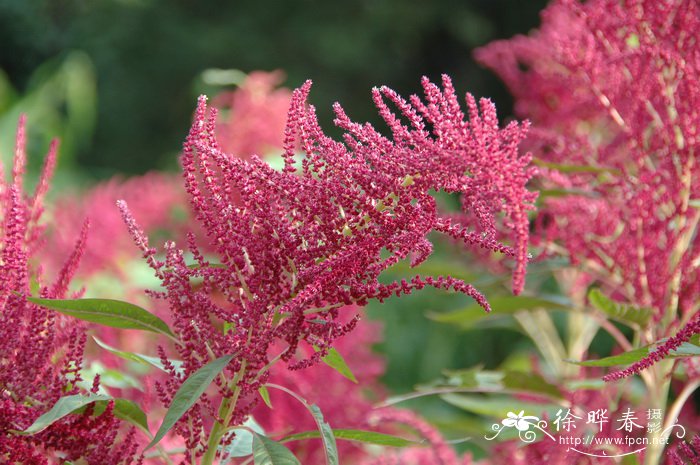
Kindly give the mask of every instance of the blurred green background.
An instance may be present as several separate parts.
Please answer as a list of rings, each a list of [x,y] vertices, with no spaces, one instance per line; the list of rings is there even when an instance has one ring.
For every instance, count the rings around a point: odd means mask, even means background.
[[[470,51],[486,42],[524,32],[536,26],[545,0],[437,0],[263,1],[161,0],[0,0],[0,148],[7,154],[18,111],[28,111],[32,126],[31,143],[41,152],[50,134],[62,137],[61,165],[79,179],[102,179],[117,173],[137,174],[153,169],[176,169],[179,147],[185,135],[197,93],[210,91],[197,77],[207,68],[238,69],[243,71],[283,69],[287,75],[286,87],[295,87],[310,77],[315,83],[310,100],[317,106],[324,127],[331,127],[330,105],[339,100],[355,120],[377,120],[368,92],[372,86],[385,84],[404,94],[417,92],[422,74],[435,79],[445,72],[452,76],[459,91],[494,98],[503,117],[510,112],[510,101],[499,80],[473,62]]]
[[[331,104],[339,100],[354,121],[379,121],[370,97],[370,87],[386,84],[404,95],[419,92],[421,75],[437,80],[442,72],[451,75],[458,92],[490,97],[496,102],[502,121],[509,117],[512,103],[501,81],[473,61],[472,50],[493,40],[524,33],[537,26],[544,0],[442,0],[252,1],[172,0],[0,0],[0,152],[5,163],[11,156],[18,113],[28,112],[30,160],[37,168],[51,136],[61,137],[59,172],[52,192],[88,185],[116,174],[133,175],[154,169],[177,170],[177,155],[187,131],[197,94],[221,91],[206,85],[200,76],[205,69],[283,70],[287,76],[286,87],[296,87],[309,78],[315,81],[310,100],[317,107],[322,125],[332,134]],[[492,369],[502,364],[515,348],[534,349],[514,323],[465,330],[428,319],[426,313],[460,309],[472,303],[464,297],[426,290],[408,298],[392,299],[385,306],[370,305],[369,314],[385,323],[385,341],[379,347],[389,360],[385,382],[392,393],[405,393],[440,376],[443,369],[457,369],[479,365]],[[510,278],[494,280],[476,263],[455,259],[455,251],[439,248],[434,274],[456,274],[470,281],[477,281],[489,297],[510,294]],[[468,421],[435,396],[411,403],[449,429]]]

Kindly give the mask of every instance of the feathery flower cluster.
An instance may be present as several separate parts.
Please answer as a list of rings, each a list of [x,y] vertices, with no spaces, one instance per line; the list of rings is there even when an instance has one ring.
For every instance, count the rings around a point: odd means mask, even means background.
[[[677,447],[671,450],[669,454],[669,465],[700,465],[700,436],[694,436],[690,443],[680,442]]]
[[[410,281],[383,283],[378,280],[382,271],[407,258],[416,266],[430,256],[433,247],[426,237],[435,230],[474,245],[515,256],[514,292],[522,290],[527,255],[528,213],[535,196],[524,188],[532,173],[529,156],[517,152],[526,128],[514,122],[500,130],[494,107],[487,99],[478,103],[467,94],[468,122],[448,77],[444,76],[442,89],[424,78],[425,104],[416,96],[408,102],[386,87],[372,91],[376,106],[392,132],[393,140],[384,137],[368,124],[354,124],[336,104],[336,125],[346,131],[344,144],[328,138],[319,127],[313,107],[306,104],[310,81],[293,93],[285,135],[284,170],[276,171],[256,156],[245,161],[222,152],[215,137],[216,111],[207,112],[206,99],[201,97],[182,157],[186,187],[195,213],[221,263],[209,263],[189,236],[189,249],[195,263],[187,263],[184,252],[166,243],[164,261],[159,260],[123,201],[119,204],[131,233],[167,291],[155,295],[167,300],[172,312],[174,329],[182,343],[178,348],[185,375],[175,373],[161,389],[161,398],[167,405],[186,376],[214,357],[235,353],[224,377],[235,380],[235,386],[218,384],[223,397],[235,396],[236,406],[227,419],[240,425],[257,399],[256,390],[266,379],[270,362],[280,359],[293,369],[308,367],[325,355],[332,342],[352,330],[358,318],[340,313],[349,304],[365,305],[370,299],[382,300],[428,286],[468,294],[488,310],[486,299],[470,285],[453,277],[415,277]],[[474,229],[454,222],[439,213],[433,194],[436,190],[461,195],[463,214],[474,217]],[[202,412],[217,418],[208,402],[200,402],[175,426],[195,449],[200,433],[186,424],[202,425]],[[501,216],[513,232],[513,247],[498,242],[496,228]],[[384,99],[396,106],[410,127],[391,111]],[[301,147],[304,157],[300,164],[295,161],[295,147]],[[300,344],[314,350],[301,359]],[[281,352],[273,357],[270,351],[282,343]]]
[[[700,295],[700,235],[696,234],[700,213],[692,201],[700,196],[700,165],[696,160],[700,146],[700,82],[700,45],[696,37],[700,22],[700,7],[695,0],[592,0],[588,1],[556,0],[542,13],[542,27],[531,35],[493,43],[477,52],[477,58],[500,74],[515,96],[518,115],[532,119],[534,126],[528,142],[536,155],[552,169],[547,181],[552,188],[570,190],[571,195],[546,200],[538,222],[546,237],[562,244],[574,264],[583,263],[592,280],[607,288],[616,299],[655,309],[655,338],[669,336],[691,321],[697,312]],[[559,164],[574,165],[576,169],[564,169]]]
[[[25,429],[56,403],[60,397],[81,392],[76,385],[81,380],[80,373],[85,336],[81,325],[27,301],[26,297],[34,293],[46,298],[63,298],[70,294],[68,288],[84,249],[88,223],[83,224],[77,243],[54,281],[50,283],[44,281],[38,260],[38,251],[41,246],[43,227],[40,223],[44,199],[55,164],[58,142],[52,141],[41,176],[33,196],[26,196],[22,187],[26,160],[25,147],[25,118],[21,117],[18,126],[16,148],[10,183],[6,182],[4,172],[0,170],[0,338],[3,342],[0,346],[0,459],[1,463],[48,464],[54,457],[61,462],[82,459],[91,465],[128,463],[136,449],[131,432],[120,447],[116,445],[119,421],[113,416],[110,405],[100,416],[94,416],[90,407],[81,415],[72,415],[54,423],[46,429],[33,435],[21,435],[12,431]]]

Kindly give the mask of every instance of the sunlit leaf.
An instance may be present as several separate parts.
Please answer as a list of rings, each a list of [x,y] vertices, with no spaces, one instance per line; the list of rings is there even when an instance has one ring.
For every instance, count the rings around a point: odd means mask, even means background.
[[[70,414],[92,403],[99,401],[107,401],[113,399],[109,396],[103,395],[90,395],[88,396],[78,394],[60,398],[52,408],[35,420],[33,424],[20,433],[29,435],[40,432],[47,428],[52,424]]]
[[[264,386],[261,386],[258,390],[259,393],[265,404],[271,409],[273,408],[270,397],[268,389]]]
[[[46,299],[30,297],[26,299],[36,304],[82,320],[96,323],[115,328],[144,330],[167,335],[174,338],[174,335],[165,322],[143,308],[127,302],[109,299]]]
[[[390,447],[407,447],[420,445],[421,443],[396,436],[372,431],[357,430],[351,429],[332,429],[333,433],[336,439]],[[316,439],[321,437],[320,433],[318,429],[289,435],[282,439],[283,442],[308,439]]]
[[[356,378],[342,356],[335,348],[331,348],[328,352],[327,355],[322,358],[322,361],[327,365],[335,370],[344,377],[355,383],[359,383]]]

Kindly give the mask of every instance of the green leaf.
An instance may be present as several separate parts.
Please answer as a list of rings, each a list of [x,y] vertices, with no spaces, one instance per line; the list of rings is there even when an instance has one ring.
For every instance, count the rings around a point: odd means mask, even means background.
[[[97,360],[92,362],[86,367],[79,371],[82,379],[76,384],[87,392],[92,388],[95,377],[99,374],[100,378],[99,383],[100,390],[96,394],[107,394],[106,387],[114,387],[120,389],[133,388],[143,391],[143,387],[139,380],[133,377],[128,374],[118,370],[108,368]]]
[[[298,460],[291,451],[284,446],[260,434],[254,433],[253,438],[253,443],[254,465],[301,465]]]
[[[497,391],[505,391],[521,393],[538,394],[560,400],[565,398],[558,387],[548,382],[541,376],[535,373],[512,370],[495,371],[483,370],[479,367],[463,370],[445,371],[446,380],[428,385],[424,389],[430,390],[443,387],[461,389],[472,389],[476,391],[492,392]]]
[[[100,347],[121,358],[138,363],[155,367],[163,371],[167,371],[162,363],[160,358],[149,356],[143,354],[124,351],[115,348],[98,339],[97,337],[93,336],[93,338]],[[183,367],[182,369],[183,362],[178,360],[170,360],[170,362],[174,367],[177,373],[183,373]]]
[[[689,357],[700,356],[700,347],[692,342],[686,342],[681,344],[678,348],[668,354],[670,358]]]
[[[569,380],[565,382],[566,388],[571,391],[586,390],[599,390],[604,388],[609,384],[599,378],[590,378],[588,379],[579,379]]]
[[[445,313],[430,313],[428,316],[432,319],[439,322],[450,324],[462,329],[470,329],[479,321],[486,318],[492,319],[501,316],[511,315],[519,311],[524,310],[544,309],[549,310],[564,310],[571,309],[571,305],[569,301],[560,297],[553,296],[551,297],[544,296],[540,297],[524,296],[499,296],[488,299],[492,309],[491,313],[484,312],[482,307],[476,304],[473,304],[461,310]]]
[[[619,173],[619,169],[585,165],[578,165],[560,164],[548,162],[535,158],[533,160],[533,164],[551,169],[557,170],[562,173]]]
[[[116,417],[129,422],[141,428],[145,431],[149,431],[147,417],[144,411],[139,406],[139,405],[132,401],[127,399],[119,398],[115,399],[114,414]]]
[[[338,439],[375,445],[400,448],[421,445],[421,443],[396,436],[370,431],[347,429],[332,429],[334,436]],[[321,438],[319,430],[312,430],[294,434],[284,437],[281,441],[285,442],[299,440]]]
[[[26,300],[70,316],[111,327],[126,329],[139,329],[167,335],[171,337],[175,337],[165,322],[141,307],[123,301],[108,299],[70,299],[66,300],[52,299],[45,299],[30,297]]]
[[[149,431],[146,414],[136,403],[130,400],[121,398],[112,399],[114,403],[113,413],[115,417],[128,422],[140,428],[144,431]],[[105,410],[109,401],[97,401],[95,407],[95,415],[101,415]]]
[[[556,413],[563,406],[555,404],[541,404],[523,401],[509,397],[501,396],[496,396],[486,397],[478,395],[448,394],[439,396],[445,401],[452,405],[464,410],[481,415],[499,418],[506,418],[508,412],[518,412],[523,410],[529,415],[535,415],[541,417],[543,413],[547,413],[552,419]]]
[[[595,288],[589,291],[588,296],[589,302],[596,308],[604,313],[611,318],[626,324],[643,328],[648,325],[652,315],[652,310],[648,308],[642,308],[627,304],[616,302],[605,296],[599,289]]]
[[[320,431],[326,455],[327,465],[339,465],[339,460],[336,441],[333,431],[330,426],[325,420],[320,409],[317,405],[314,404],[309,406],[309,409],[315,419]]]
[[[314,418],[321,436],[324,445],[324,449],[326,460],[326,465],[338,465],[339,461],[337,447],[333,431],[330,426],[325,420],[319,407],[314,404],[309,404],[306,400],[296,393],[285,387],[274,384],[268,384],[265,386],[275,388],[284,391],[296,399],[307,408]]]
[[[595,192],[589,191],[581,189],[569,188],[571,189],[560,188],[558,189],[541,189],[536,203],[541,204],[543,200],[553,197],[562,197],[572,195],[590,197],[596,197],[599,195]]]
[[[52,408],[35,420],[33,424],[20,433],[29,435],[38,433],[49,427],[52,424],[66,416],[94,402],[101,401],[107,401],[113,399],[109,396],[103,395],[92,395],[86,396],[78,394],[60,398]]]
[[[347,364],[342,356],[335,348],[331,348],[326,356],[321,359],[327,365],[335,370],[344,377],[348,379],[354,383],[358,383],[358,381]],[[318,351],[318,348],[314,347],[317,351]]]
[[[223,459],[220,465],[223,465],[228,462],[228,459],[233,458],[249,456],[253,453],[253,433],[247,429],[237,428],[235,431],[235,436],[231,442],[225,447],[219,447],[222,452],[222,458],[226,459],[224,462]],[[256,433],[263,435],[266,433],[261,426],[255,421],[253,417],[248,417],[242,425],[243,426],[252,430]]]
[[[648,355],[649,351],[648,347],[642,347],[624,353],[599,359],[582,361],[570,360],[565,361],[581,366],[591,367],[609,367],[619,365],[628,365],[640,360]]]
[[[234,355],[225,355],[205,365],[200,368],[184,381],[176,393],[160,427],[153,439],[145,448],[145,451],[157,444],[186,412],[199,398],[205,391],[212,382],[215,377],[225,368],[232,359]]]
[[[266,386],[262,385],[258,390],[259,393],[264,402],[268,407],[268,408],[273,409],[273,408],[270,397],[269,392]]]
[[[505,389],[512,391],[528,392],[534,394],[541,394],[556,399],[564,399],[564,396],[559,388],[545,380],[543,377],[535,373],[529,373],[517,371],[507,371],[503,373],[502,383]]]
[[[662,339],[653,344],[639,348],[620,354],[599,359],[582,361],[566,360],[567,362],[582,366],[609,367],[619,365],[630,365],[644,358],[654,351],[656,346],[664,343],[668,339]],[[676,358],[700,356],[700,347],[692,341],[683,343],[676,349],[670,352],[666,358]]]

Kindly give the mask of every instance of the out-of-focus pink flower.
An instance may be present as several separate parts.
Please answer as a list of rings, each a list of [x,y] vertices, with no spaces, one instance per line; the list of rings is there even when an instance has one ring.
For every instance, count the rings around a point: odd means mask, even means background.
[[[211,104],[220,110],[219,119],[216,126],[217,140],[223,152],[241,158],[246,159],[253,155],[263,157],[273,151],[280,152],[284,143],[284,131],[286,124],[286,113],[291,102],[292,94],[291,90],[277,87],[284,79],[284,74],[280,71],[269,72],[255,71],[250,73],[237,90],[218,94]]]
[[[143,305],[148,304],[149,308],[166,321],[170,319],[165,305],[153,305],[144,295],[143,291],[157,283],[149,268],[143,265],[139,251],[135,247],[116,205],[118,199],[127,199],[134,213],[143,219],[142,226],[150,237],[161,242],[183,238],[187,229],[191,229],[188,219],[190,213],[185,191],[178,176],[152,172],[144,175],[124,180],[117,178],[98,184],[85,192],[64,194],[57,199],[52,209],[52,223],[48,231],[46,243],[42,250],[47,259],[48,269],[58,269],[63,256],[70,251],[72,238],[79,232],[81,223],[86,217],[90,222],[90,230],[85,245],[80,267],[76,273],[75,280],[88,289],[92,297],[120,299]],[[91,332],[104,342],[121,350],[158,356],[153,349],[152,336],[98,325],[93,325]],[[88,359],[96,355],[100,362],[111,369],[124,365],[124,360],[109,353],[91,343],[88,346]],[[131,398],[130,393],[112,391]],[[95,355],[91,349],[98,350]]]
[[[115,178],[95,186],[84,193],[67,195],[57,198],[53,214],[53,226],[47,247],[47,253],[51,258],[58,257],[71,247],[71,239],[77,233],[84,218],[89,218],[91,227],[78,276],[85,279],[96,274],[108,273],[122,279],[128,279],[130,270],[125,268],[129,263],[139,258],[139,253],[133,246],[133,242],[116,206],[117,200],[123,199],[128,202],[133,213],[139,217],[143,228],[149,236],[166,235],[159,240],[180,239],[175,234],[184,229],[189,212],[186,195],[177,177],[154,172],[125,180]]]
[[[479,60],[498,72],[515,96],[518,115],[530,118],[534,125],[527,143],[541,161],[549,164],[548,187],[570,190],[571,195],[546,199],[537,222],[547,240],[558,241],[555,251],[568,253],[573,263],[579,263],[616,299],[655,309],[652,337],[642,342],[649,343],[674,334],[685,335],[692,331],[700,292],[700,234],[696,234],[700,211],[691,202],[700,196],[700,164],[696,159],[700,150],[700,118],[700,45],[695,38],[700,24],[700,7],[696,1],[608,0],[556,0],[542,14],[542,26],[533,34],[491,44],[475,53]],[[648,366],[662,350],[634,369]],[[568,172],[556,164],[573,165],[577,168]]]
[[[92,406],[81,414],[71,415],[57,421],[41,432],[31,435],[14,434],[11,430],[24,430],[64,396],[81,393],[76,384],[81,380],[80,372],[85,341],[84,327],[73,319],[59,315],[27,301],[27,297],[33,294],[46,298],[65,298],[75,295],[69,291],[69,285],[84,251],[88,224],[84,222],[77,232],[73,249],[68,251],[54,281],[47,282],[41,272],[41,256],[37,252],[42,240],[43,227],[40,223],[43,203],[55,163],[58,141],[52,141],[36,191],[31,197],[24,194],[23,179],[26,161],[25,146],[25,118],[21,117],[18,125],[16,151],[10,182],[6,182],[4,172],[0,167],[0,309],[0,402],[0,459],[3,463],[48,464],[50,460],[62,458],[61,462],[81,459],[91,465],[129,463],[135,452],[133,432],[122,438],[124,444],[117,446],[119,422],[113,415],[111,402],[102,415],[94,416]]]
[[[402,410],[387,408],[370,413],[370,419],[373,423],[390,424],[406,426],[415,431],[419,436],[419,441],[425,442],[425,446],[420,446],[394,451],[387,450],[382,455],[364,460],[360,465],[471,465],[475,464],[469,454],[460,458],[437,430],[414,412],[407,410]],[[489,465],[485,462],[478,462],[482,465]]]

